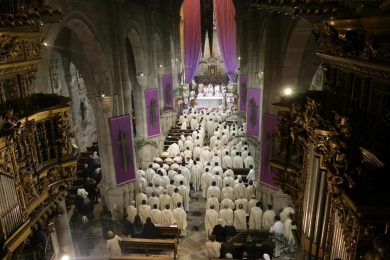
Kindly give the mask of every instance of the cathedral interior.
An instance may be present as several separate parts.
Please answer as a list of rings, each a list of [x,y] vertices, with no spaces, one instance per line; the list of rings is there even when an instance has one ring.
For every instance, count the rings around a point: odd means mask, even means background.
[[[219,108],[206,110],[229,125],[247,125],[242,137],[254,159],[255,199],[279,212],[288,204],[292,209],[294,255],[271,255],[272,259],[344,259],[385,260],[390,258],[390,48],[390,0],[76,0],[0,0],[0,258],[5,259],[215,259],[200,252],[208,237],[196,227],[204,225],[205,200],[191,182],[187,235],[176,239],[145,239],[120,241],[122,256],[109,255],[106,246],[108,225],[122,237],[126,234],[118,231],[128,207],[143,190],[137,173],[160,163],[157,159],[166,158],[170,147],[185,133],[191,135],[196,128],[183,125],[179,118],[215,101]],[[234,176],[248,175],[248,166],[234,169]],[[89,191],[88,210],[81,200],[83,190]],[[207,85],[218,87],[209,98]],[[148,247],[167,254],[148,253]],[[165,232],[178,231],[168,226]],[[267,232],[251,234],[255,237]],[[266,244],[259,242],[258,249]]]

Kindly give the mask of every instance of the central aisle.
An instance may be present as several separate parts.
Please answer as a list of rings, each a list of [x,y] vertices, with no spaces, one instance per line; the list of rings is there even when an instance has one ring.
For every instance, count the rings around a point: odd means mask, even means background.
[[[187,235],[181,239],[178,248],[178,260],[186,260],[197,259],[201,260],[203,259],[207,259],[204,249],[204,245],[207,241],[206,236],[204,224],[206,201],[202,196],[202,191],[191,191],[190,194],[191,199],[190,204],[190,210],[187,214],[187,220],[188,224],[187,231]]]

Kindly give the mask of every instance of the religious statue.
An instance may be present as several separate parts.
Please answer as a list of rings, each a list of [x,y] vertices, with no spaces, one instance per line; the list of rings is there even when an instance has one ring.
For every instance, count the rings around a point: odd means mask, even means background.
[[[81,121],[84,122],[87,110],[87,105],[86,107],[85,101],[86,100],[82,99],[80,101],[80,109]]]
[[[149,109],[150,123],[153,127],[157,121],[156,109],[157,107],[157,102],[153,97],[150,101],[149,105]]]
[[[252,97],[249,102],[249,121],[252,127],[255,127],[258,120],[258,106],[254,98]]]

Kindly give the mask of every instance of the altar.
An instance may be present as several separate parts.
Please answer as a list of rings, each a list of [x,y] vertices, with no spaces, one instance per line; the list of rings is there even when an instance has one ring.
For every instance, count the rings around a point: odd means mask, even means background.
[[[221,96],[210,96],[212,97],[204,96],[199,96],[196,98],[196,102],[198,107],[211,108],[218,108],[223,102],[223,97]]]

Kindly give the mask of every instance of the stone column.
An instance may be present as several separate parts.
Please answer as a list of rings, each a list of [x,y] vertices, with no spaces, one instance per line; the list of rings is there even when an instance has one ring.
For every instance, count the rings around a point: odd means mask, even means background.
[[[73,246],[72,238],[70,229],[69,220],[65,203],[64,199],[63,201],[60,202],[58,207],[61,211],[61,215],[57,216],[55,220],[55,228],[58,244],[60,251],[60,255],[68,255],[70,259],[74,259],[75,258],[75,254]]]
[[[136,119],[137,137],[143,138],[147,138],[146,119],[146,106],[145,101],[144,90],[147,89],[149,83],[148,76],[144,75],[144,76],[137,75],[136,77],[138,85],[135,90],[134,93],[134,105],[136,112],[137,110]]]
[[[107,205],[107,191],[116,185],[116,181],[114,164],[112,151],[111,144],[110,131],[108,119],[112,116],[112,106],[113,98],[108,96],[104,97],[99,96],[94,98],[94,106],[96,121],[96,128],[98,140],[99,149],[101,165],[102,173],[102,179],[99,185],[102,197],[102,201],[103,207]]]

